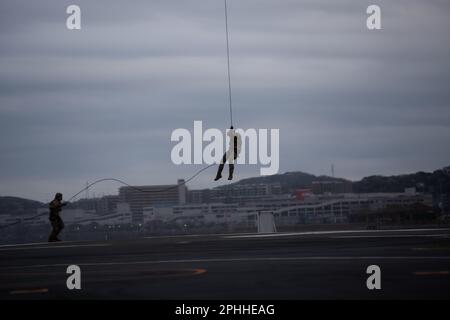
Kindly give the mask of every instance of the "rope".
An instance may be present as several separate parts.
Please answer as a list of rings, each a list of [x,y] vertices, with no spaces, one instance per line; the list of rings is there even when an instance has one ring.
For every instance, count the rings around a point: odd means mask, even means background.
[[[224,0],[225,18],[226,41],[227,53],[227,60],[228,80],[228,84],[229,102],[230,120],[231,126],[233,126],[233,122],[232,103],[232,95],[231,84],[230,67],[230,63],[229,42],[228,22],[227,5],[227,0]]]
[[[183,182],[183,183],[157,190],[145,190],[135,186],[133,186],[119,179],[113,178],[104,178],[97,180],[90,184],[85,187],[71,197],[67,202],[69,202],[75,198],[80,194],[95,185],[101,182],[108,181],[114,181],[129,187],[133,188],[133,189],[143,193],[155,193],[162,192],[173,189],[177,188],[181,185],[184,185],[195,178],[202,172],[211,167],[215,165],[215,163],[207,166],[201,169],[188,179]],[[17,221],[7,225],[0,226],[0,230],[1,229],[15,225],[21,223],[26,220],[32,220],[38,217],[48,214],[48,212],[44,212],[31,217],[24,218],[22,219],[18,219]]]

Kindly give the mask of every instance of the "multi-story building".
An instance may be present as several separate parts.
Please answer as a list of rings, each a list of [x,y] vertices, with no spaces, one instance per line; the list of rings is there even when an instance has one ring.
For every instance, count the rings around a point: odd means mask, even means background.
[[[270,211],[274,213],[276,223],[282,225],[321,223],[345,223],[350,221],[352,215],[374,212],[388,208],[406,208],[416,204],[420,204],[428,206],[432,205],[432,195],[419,194],[408,190],[404,193],[380,193],[358,194],[351,193],[328,195],[316,195],[300,200],[296,197],[289,195],[275,195],[256,201],[249,201],[243,204],[238,203],[193,204],[163,208],[151,207],[143,208],[147,221],[159,220],[166,222],[193,220],[200,222],[219,222],[236,223],[252,220],[257,213],[263,211]]]
[[[193,204],[210,203],[211,201],[211,189],[203,189],[199,190],[188,190],[187,193],[187,203]]]
[[[343,181],[335,180],[329,180],[325,181],[313,181],[311,187],[314,194],[330,194],[351,193],[352,191],[352,183],[351,181],[341,180]]]
[[[98,199],[96,207],[96,213],[99,215],[105,215],[114,212],[120,200],[118,195],[108,195],[108,196],[104,196],[99,199]]]
[[[386,193],[348,194],[334,195],[318,197],[307,202],[303,201],[293,205],[284,206],[274,210],[275,221],[282,224],[309,223],[341,223],[348,222],[353,215],[367,213],[365,214],[374,213],[389,208],[408,208],[414,205],[423,205],[428,207],[432,207],[432,196],[413,192],[409,189],[405,193]]]
[[[128,186],[119,188],[119,196],[120,202],[129,203],[132,214],[133,223],[143,223],[143,208],[151,206],[172,206],[186,203],[186,192],[187,192],[184,180],[178,180],[178,184],[170,185],[157,185],[135,186]]]
[[[212,189],[196,190],[192,190],[188,191],[188,203],[244,203],[251,200],[255,201],[260,200],[273,195],[281,195],[281,185],[277,183],[268,184],[262,183],[260,184],[243,184],[223,186]]]
[[[144,208],[144,215],[147,222],[158,220],[168,223],[184,223],[188,221],[194,222],[199,224],[206,223],[231,223],[239,220],[243,217],[239,213],[237,204],[210,203],[212,204],[199,204],[179,205],[171,207],[150,207]]]
[[[187,191],[183,180],[179,180],[178,184],[157,186],[120,187],[118,196],[110,196],[97,199],[96,210],[87,210],[74,205],[65,208],[62,213],[66,225],[77,224],[83,225],[92,223],[105,224],[125,224],[130,223],[143,225],[148,222],[179,223],[200,224],[220,223],[231,224],[252,221],[258,212],[265,211],[273,211],[276,224],[281,225],[320,223],[338,223],[351,222],[352,218],[370,213],[383,212],[395,214],[396,209],[407,211],[411,207],[418,205],[424,207],[433,207],[432,195],[419,193],[413,188],[406,189],[404,193],[369,193],[365,194],[345,193],[328,193],[314,194],[308,189],[301,189],[292,194],[281,194],[281,190],[275,185],[250,185],[221,189]],[[48,224],[48,208],[38,209],[39,218],[35,212],[28,217],[0,216],[0,224],[12,224],[20,219],[25,225],[36,226]],[[206,197],[210,199],[208,203],[195,203]],[[223,201],[212,202],[211,199],[219,199]]]
[[[116,195],[110,195],[97,198],[84,198],[70,204],[70,208],[82,209],[88,211],[95,211],[99,215],[109,214],[114,211],[116,207],[119,202],[119,197]]]

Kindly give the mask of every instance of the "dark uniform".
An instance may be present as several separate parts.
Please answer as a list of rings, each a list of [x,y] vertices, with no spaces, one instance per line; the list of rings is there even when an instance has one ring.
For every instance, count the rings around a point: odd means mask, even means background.
[[[241,147],[242,141],[241,135],[234,130],[233,126],[231,126],[227,134],[230,138],[228,151],[224,154],[219,166],[215,180],[216,181],[222,178],[222,172],[225,164],[228,160],[229,166],[229,175],[228,180],[232,180],[233,178],[234,167],[234,163],[241,151]]]
[[[49,206],[50,212],[49,219],[51,223],[52,227],[52,231],[49,237],[48,241],[51,242],[57,241],[61,241],[58,237],[59,233],[61,232],[64,227],[64,224],[59,214],[61,213],[62,207],[66,205],[66,203],[62,203],[62,194],[58,193],[57,193],[54,200],[50,202]]]

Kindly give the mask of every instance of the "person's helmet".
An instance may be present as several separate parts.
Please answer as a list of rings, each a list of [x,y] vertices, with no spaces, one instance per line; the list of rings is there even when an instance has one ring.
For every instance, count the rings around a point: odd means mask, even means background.
[[[59,192],[55,194],[55,199],[62,200],[63,196],[61,192],[60,194]]]

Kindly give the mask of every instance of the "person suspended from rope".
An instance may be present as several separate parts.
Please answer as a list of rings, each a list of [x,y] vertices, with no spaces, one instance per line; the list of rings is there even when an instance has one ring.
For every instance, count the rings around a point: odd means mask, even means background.
[[[214,181],[216,181],[222,178],[222,171],[227,160],[229,164],[229,175],[228,180],[232,180],[234,171],[234,163],[241,151],[241,147],[242,143],[241,135],[234,130],[233,126],[231,126],[227,133],[229,140],[229,149],[225,152],[218,168],[218,171]]]
[[[63,197],[64,196],[60,193],[56,193],[54,200],[52,200],[49,204],[49,208],[50,212],[49,219],[52,227],[52,231],[49,237],[48,241],[51,242],[61,241],[58,237],[59,233],[64,229],[64,224],[62,219],[60,216],[60,212],[62,211],[62,207],[66,206],[67,204],[66,202],[62,203]]]

